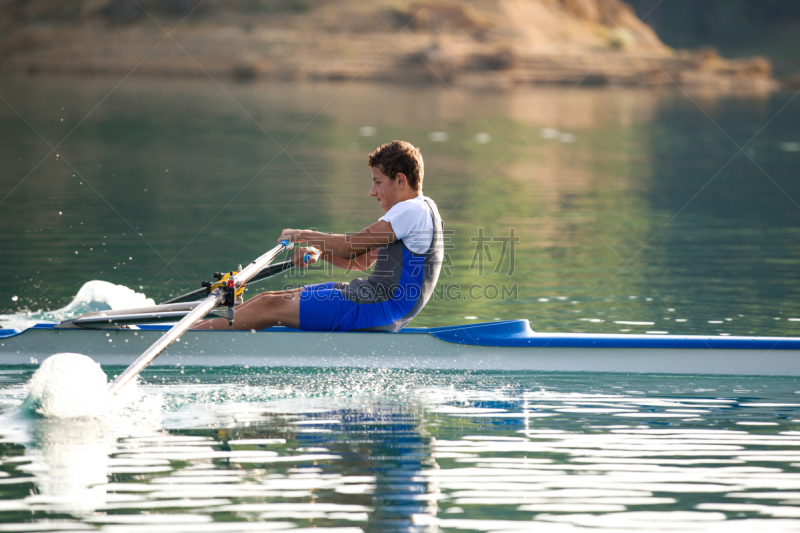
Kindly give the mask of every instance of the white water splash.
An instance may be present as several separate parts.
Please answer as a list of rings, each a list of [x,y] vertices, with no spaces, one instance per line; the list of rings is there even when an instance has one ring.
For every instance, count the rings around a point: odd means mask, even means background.
[[[38,323],[57,323],[91,311],[130,309],[155,305],[152,299],[123,285],[118,285],[100,280],[92,280],[84,284],[70,303],[65,307],[51,311],[24,312],[7,315],[0,315],[0,323],[4,328],[24,330]]]
[[[60,353],[47,358],[35,372],[27,386],[29,394],[24,405],[42,416],[50,418],[98,418],[108,410],[107,377],[100,365],[87,356],[74,353]]]

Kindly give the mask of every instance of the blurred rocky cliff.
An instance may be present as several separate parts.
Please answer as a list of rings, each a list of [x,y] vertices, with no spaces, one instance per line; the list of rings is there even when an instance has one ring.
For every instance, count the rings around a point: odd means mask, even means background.
[[[559,84],[696,87],[726,91],[768,91],[775,88],[769,61],[762,58],[726,60],[711,50],[698,52],[676,51],[664,45],[650,27],[622,0],[427,0],[408,2],[385,0],[0,0],[0,72],[130,73],[160,75],[232,77],[243,80],[262,78],[368,80],[501,87],[517,84]]]

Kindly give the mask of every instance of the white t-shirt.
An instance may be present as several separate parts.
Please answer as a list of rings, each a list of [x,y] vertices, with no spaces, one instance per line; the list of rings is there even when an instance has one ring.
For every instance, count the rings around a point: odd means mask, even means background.
[[[430,210],[425,200],[429,201],[434,210],[438,211],[434,202],[429,198],[422,196],[418,196],[412,199],[400,202],[393,206],[384,216],[379,219],[389,222],[397,238],[402,239],[406,247],[413,253],[424,254],[429,250],[433,237],[433,221]]]

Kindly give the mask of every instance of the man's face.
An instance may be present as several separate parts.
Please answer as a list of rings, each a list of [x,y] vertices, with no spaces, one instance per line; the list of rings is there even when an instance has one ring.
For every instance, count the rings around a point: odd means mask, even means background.
[[[386,176],[379,168],[375,167],[371,169],[373,182],[370,191],[370,195],[376,198],[384,211],[389,211],[398,201],[398,197],[400,190],[400,179],[392,179]]]

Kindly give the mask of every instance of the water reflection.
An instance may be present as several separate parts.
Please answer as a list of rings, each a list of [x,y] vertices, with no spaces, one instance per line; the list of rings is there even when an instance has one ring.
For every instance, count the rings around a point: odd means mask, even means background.
[[[289,529],[343,532],[529,531],[534,520],[538,531],[576,531],[589,527],[604,531],[646,531],[795,530],[800,486],[800,442],[797,383],[788,379],[508,373],[458,373],[304,369],[204,369],[188,367],[169,374],[166,369],[147,370],[139,401],[159,405],[149,424],[141,424],[143,409],[133,407],[113,423],[113,432],[98,423],[19,420],[3,429],[0,519],[8,529],[51,530],[55,519],[63,530],[101,529],[105,531],[248,531]],[[2,405],[22,403],[16,385],[24,376],[0,389]],[[156,376],[170,375],[156,386]]]
[[[90,420],[29,419],[20,413],[5,419],[4,443],[15,442],[24,443],[24,447],[19,445],[16,453],[3,459],[13,467],[17,483],[8,486],[10,490],[19,491],[14,505],[3,508],[58,514],[65,514],[81,518],[89,516],[107,504],[106,486],[109,474],[109,456],[116,440],[112,427],[106,423]],[[29,493],[21,494],[25,487],[30,482],[33,486]]]
[[[438,467],[432,453],[432,438],[423,428],[422,413],[413,409],[373,405],[369,410],[357,411],[353,410],[337,413],[341,423],[335,439],[326,439],[326,434],[322,434],[322,441],[351,461],[355,473],[367,474],[374,478],[374,486],[371,491],[371,509],[363,529],[368,532],[427,532],[436,530],[437,501],[441,495],[436,482],[424,476],[424,472]]]
[[[269,410],[269,418],[246,430],[237,430],[228,443],[233,446],[274,443],[275,438],[264,438],[265,429],[274,436],[281,418],[288,419],[286,439],[294,445],[295,458],[299,464],[283,473],[271,473],[262,483],[274,488],[276,495],[295,500],[311,500],[301,503],[257,503],[224,507],[216,510],[250,513],[258,512],[259,518],[271,520],[287,519],[320,526],[343,521],[353,521],[367,532],[423,532],[436,531],[437,501],[441,497],[436,481],[425,476],[425,472],[438,467],[432,455],[432,438],[423,428],[422,413],[406,407],[390,406],[377,402],[360,409],[352,407],[329,409],[303,416],[273,408]]]

